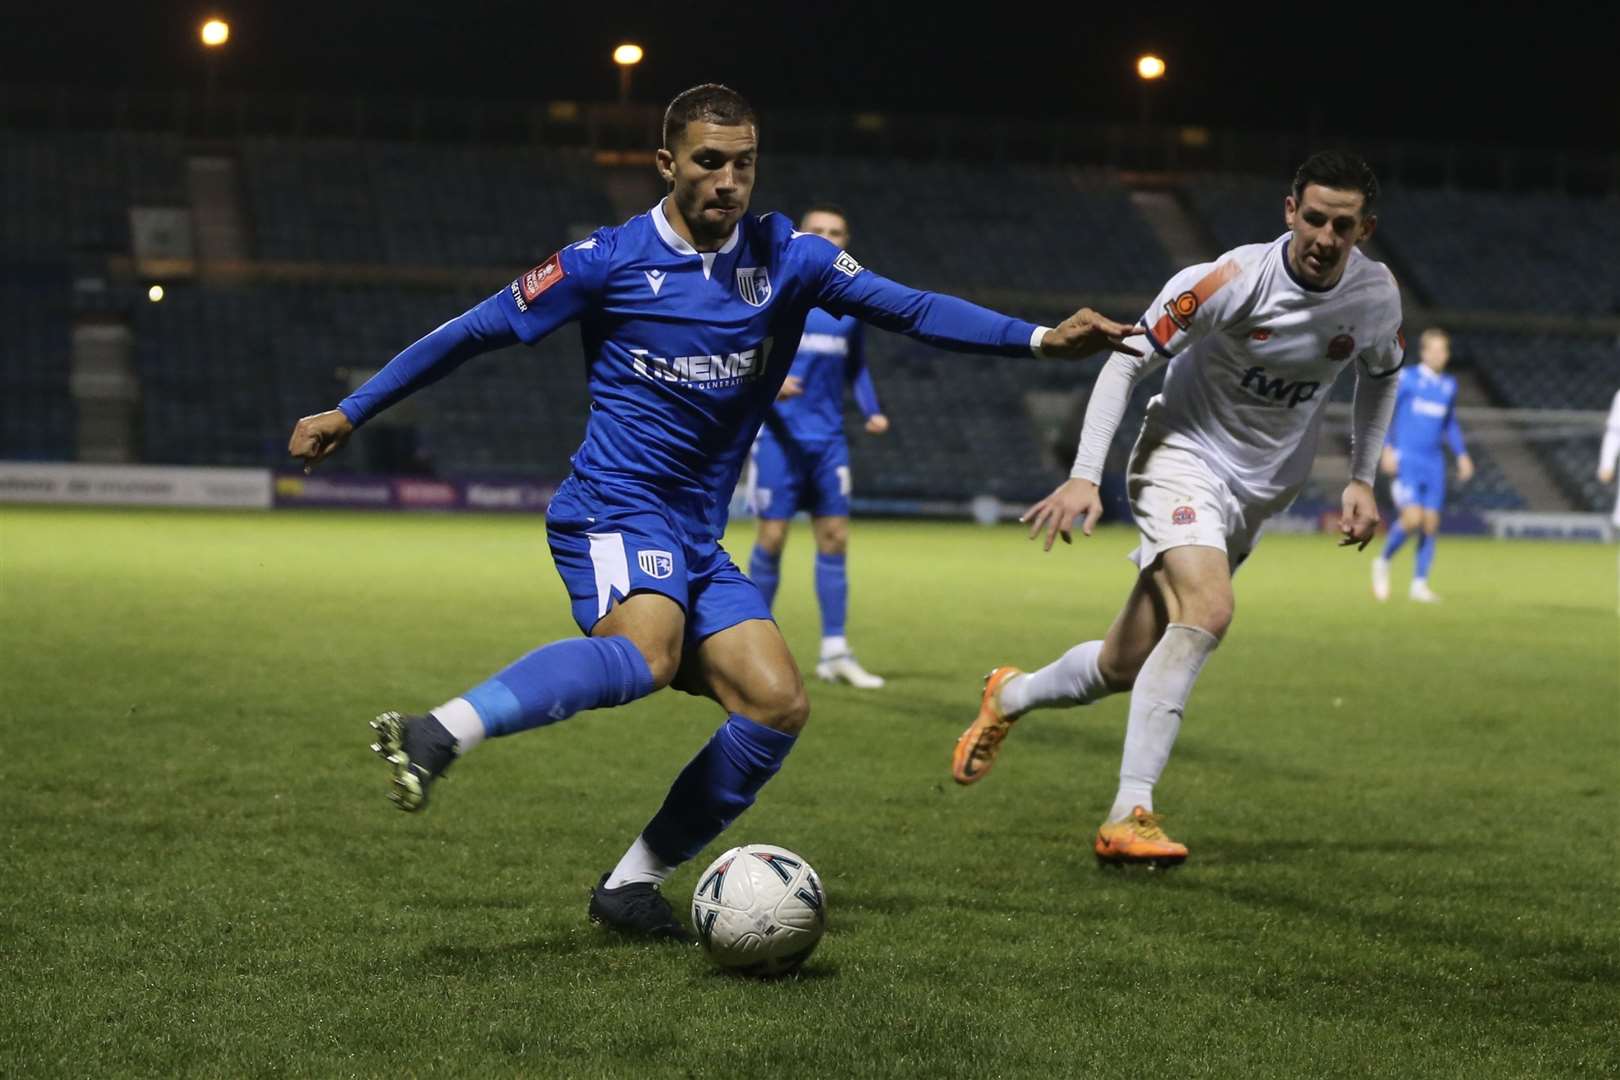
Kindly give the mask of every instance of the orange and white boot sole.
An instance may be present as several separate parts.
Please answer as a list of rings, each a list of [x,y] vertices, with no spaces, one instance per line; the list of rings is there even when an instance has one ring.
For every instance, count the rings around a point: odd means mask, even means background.
[[[1005,718],[996,703],[1001,687],[1013,676],[1023,674],[1020,668],[1001,666],[994,669],[986,676],[978,716],[958,739],[953,753],[952,776],[958,784],[967,785],[977,782],[987,775],[993,765],[1008,731],[1017,718]],[[975,764],[975,750],[988,749],[988,756],[982,765]]]

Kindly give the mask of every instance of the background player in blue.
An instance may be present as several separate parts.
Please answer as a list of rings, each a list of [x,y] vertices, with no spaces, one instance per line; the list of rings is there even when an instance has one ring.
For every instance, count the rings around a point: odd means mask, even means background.
[[[340,447],[355,427],[479,353],[517,342],[532,343],[570,321],[579,322],[593,401],[585,439],[547,514],[548,543],[584,637],[546,644],[426,715],[378,717],[374,748],[391,765],[391,798],[405,811],[423,808],[434,780],[486,737],[516,734],[594,708],[622,705],[668,685],[714,698],[728,714],[711,739],[679,773],[657,813],[591,894],[591,918],[627,932],[684,940],[688,936],[657,887],[744,811],[785,760],[810,712],[798,670],[759,592],[719,547],[727,508],[750,444],[787,373],[788,349],[800,340],[807,312],[818,306],[941,346],[996,354],[1076,357],[1116,348],[1131,328],[1082,309],[1053,330],[886,280],[825,240],[795,231],[779,214],[748,214],[758,152],[756,117],[747,102],[728,88],[705,84],[677,95],[666,112],[657,168],[671,192],[650,211],[561,250],[486,300],[411,345],[333,410],[302,418],[288,446],[310,468]]]
[[[1431,603],[1439,600],[1428,585],[1445,495],[1446,464],[1444,450],[1448,446],[1456,460],[1459,482],[1465,483],[1475,474],[1455,412],[1457,385],[1455,377],[1443,374],[1450,357],[1450,336],[1442,329],[1432,327],[1421,334],[1421,364],[1401,372],[1394,414],[1380,466],[1395,479],[1391,489],[1400,515],[1371,571],[1374,595],[1380,601],[1388,600],[1390,561],[1413,532],[1420,534],[1414,573],[1409,592],[1411,600]]]
[[[850,485],[849,450],[843,423],[845,383],[851,386],[869,433],[881,435],[888,429],[865,359],[863,326],[855,317],[837,316],[818,308],[809,313],[797,352],[774,408],[768,412],[754,447],[749,476],[749,499],[759,520],[748,572],[769,606],[773,605],[790,521],[800,508],[809,512],[817,551],[814,567],[815,588],[823,625],[817,675],[825,681],[842,681],[864,689],[882,688],[883,679],[866,671],[856,660],[846,638],[848,587],[846,570]],[[823,237],[843,251],[849,245],[848,217],[840,207],[822,205],[810,208],[801,218],[799,229]]]

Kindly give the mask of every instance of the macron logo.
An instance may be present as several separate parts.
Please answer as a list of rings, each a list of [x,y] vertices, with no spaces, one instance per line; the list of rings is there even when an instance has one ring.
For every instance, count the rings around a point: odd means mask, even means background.
[[[654,295],[658,295],[667,276],[665,272],[660,270],[652,270],[644,272],[649,285]]]

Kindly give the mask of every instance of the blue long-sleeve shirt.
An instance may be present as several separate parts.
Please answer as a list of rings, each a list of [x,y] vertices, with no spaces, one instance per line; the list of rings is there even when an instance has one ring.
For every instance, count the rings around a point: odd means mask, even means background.
[[[339,405],[357,427],[382,409],[448,373],[471,356],[522,340],[531,344],[569,321],[579,322],[593,401],[585,440],[573,458],[574,475],[587,484],[611,486],[655,500],[705,530],[723,530],[727,505],[751,442],[785,378],[811,309],[818,308],[955,350],[1017,356],[1033,349],[1038,327],[952,297],[910,289],[872,272],[822,237],[796,232],[781,214],[745,215],[720,250],[700,253],[673,231],[661,204],[621,226],[605,228],[553,255],[493,296],[414,343]]]
[[[1467,453],[1461,429],[1455,413],[1457,383],[1453,376],[1434,372],[1420,364],[1403,370],[1400,375],[1394,412],[1387,440],[1404,461],[1443,461],[1442,446],[1449,447],[1453,455],[1460,457]]]

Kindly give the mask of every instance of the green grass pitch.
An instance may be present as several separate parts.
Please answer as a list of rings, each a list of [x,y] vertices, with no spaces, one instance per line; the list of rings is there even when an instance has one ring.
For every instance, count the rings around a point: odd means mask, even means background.
[[[1088,837],[1111,800],[1127,701],[1025,719],[989,780],[966,791],[949,783],[948,754],[993,663],[1039,664],[1104,628],[1130,585],[1129,532],[1117,529],[1044,557],[1013,528],[857,522],[851,551],[852,637],[866,666],[892,679],[881,693],[812,686],[813,719],[787,767],[721,843],[774,842],[803,852],[824,876],[833,927],[802,979],[765,984],[716,974],[697,951],[623,943],[585,922],[586,891],[654,811],[674,773],[719,721],[713,704],[671,693],[479,748],[453,772],[423,816],[390,807],[365,724],[377,710],[435,706],[535,645],[574,632],[537,518],[8,510],[0,522],[0,1075],[715,1077],[1611,1076],[1620,1070],[1620,876],[1620,634],[1612,547],[1443,539],[1436,564],[1437,608],[1403,601],[1410,552],[1396,565],[1397,599],[1379,607],[1367,595],[1367,559],[1322,537],[1271,536],[1239,577],[1236,624],[1199,683],[1158,800],[1192,859],[1169,874],[1102,872],[1090,859]],[[817,631],[807,529],[791,539],[778,612],[801,662],[813,662]],[[714,847],[669,885],[679,911]]]

